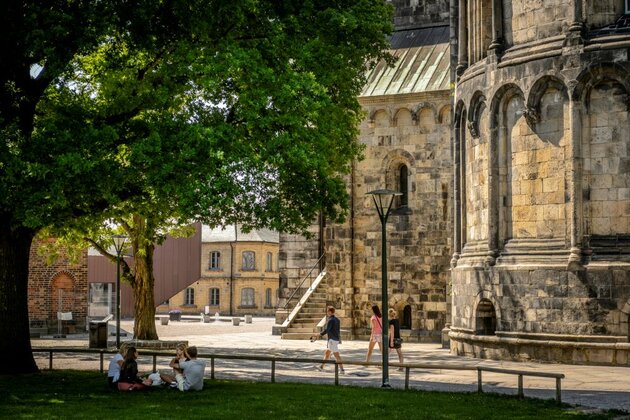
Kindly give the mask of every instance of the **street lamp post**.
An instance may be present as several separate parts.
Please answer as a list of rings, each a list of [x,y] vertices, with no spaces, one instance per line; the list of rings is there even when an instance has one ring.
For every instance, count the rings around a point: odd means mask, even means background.
[[[376,208],[381,222],[382,233],[382,299],[381,303],[382,317],[382,388],[390,388],[388,370],[389,327],[388,316],[388,294],[387,271],[386,234],[386,224],[395,197],[403,194],[394,190],[384,189],[369,191],[367,194],[372,196]]]
[[[127,240],[127,237],[123,235],[112,235],[112,239],[116,253],[117,257],[117,266],[116,289],[116,348],[120,350],[120,313],[121,308],[120,275],[120,263],[122,252]]]

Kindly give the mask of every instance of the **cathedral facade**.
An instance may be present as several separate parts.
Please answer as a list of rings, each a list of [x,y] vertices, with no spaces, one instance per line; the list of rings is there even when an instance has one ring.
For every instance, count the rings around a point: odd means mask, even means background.
[[[453,133],[454,169],[454,223],[452,273],[452,305],[451,348],[454,353],[479,357],[628,365],[630,296],[630,124],[629,107],[630,79],[628,5],[622,0],[602,0],[595,2],[556,0],[539,1],[457,0],[457,70]]]
[[[451,121],[452,109],[449,31],[449,4],[447,0],[432,1],[396,1],[395,31],[391,39],[391,52],[398,60],[393,68],[382,64],[370,72],[367,83],[358,99],[364,109],[366,117],[360,126],[360,141],[365,147],[363,160],[354,162],[352,173],[348,178],[351,210],[346,223],[339,225],[328,225],[322,221],[311,230],[316,240],[310,241],[295,236],[280,235],[280,260],[283,285],[289,289],[297,287],[301,276],[317,263],[318,256],[324,255],[327,274],[326,287],[327,302],[337,308],[336,315],[341,319],[342,329],[355,338],[369,338],[369,320],[373,303],[381,306],[381,225],[369,191],[384,188],[400,191],[402,195],[396,198],[387,226],[387,236],[389,307],[396,311],[406,340],[439,342],[442,331],[449,321],[449,300],[448,289],[452,248],[452,203],[453,167],[451,145]]]

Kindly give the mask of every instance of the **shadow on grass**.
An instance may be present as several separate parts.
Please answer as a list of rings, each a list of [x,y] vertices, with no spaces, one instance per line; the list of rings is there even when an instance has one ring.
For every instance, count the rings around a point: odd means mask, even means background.
[[[216,380],[206,380],[204,391],[184,393],[164,388],[152,389],[148,391],[117,392],[107,389],[105,375],[94,372],[61,370],[36,374],[0,378],[0,412],[4,418],[92,418],[96,419],[131,418],[189,419],[193,418],[216,419],[351,419],[356,418],[421,419],[610,419],[622,413],[614,412],[584,413],[566,405],[559,406],[553,400],[523,399],[501,395],[468,393],[446,393],[412,390],[408,391],[348,386],[339,386],[287,383],[270,383]]]

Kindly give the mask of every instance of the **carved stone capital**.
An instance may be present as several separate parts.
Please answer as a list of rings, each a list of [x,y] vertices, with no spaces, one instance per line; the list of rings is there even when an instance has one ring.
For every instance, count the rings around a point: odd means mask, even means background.
[[[479,131],[478,126],[475,122],[471,121],[470,120],[467,124],[467,126],[472,137],[474,138],[478,138],[479,136]]]
[[[540,115],[537,109],[528,106],[524,108],[522,113],[526,120],[529,126],[533,128],[539,121],[540,123]]]

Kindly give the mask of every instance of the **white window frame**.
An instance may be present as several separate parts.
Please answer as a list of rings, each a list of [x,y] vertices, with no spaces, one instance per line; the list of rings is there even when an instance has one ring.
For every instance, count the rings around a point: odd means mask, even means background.
[[[209,265],[209,269],[212,270],[220,270],[221,268],[221,253],[218,251],[212,251],[210,252]]]
[[[244,307],[254,307],[255,305],[255,289],[250,287],[246,287],[241,289],[241,306]]]
[[[255,252],[253,251],[243,251],[242,254],[242,261],[241,270],[244,271],[254,271],[256,268],[256,259]]]
[[[186,288],[185,293],[184,301],[184,305],[195,305],[195,292],[194,288],[188,287],[190,288]]]
[[[218,288],[210,288],[209,293],[209,306],[219,306],[220,304],[220,289]]]

